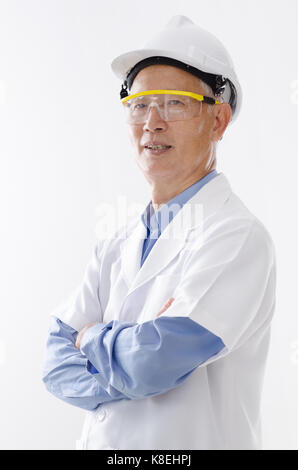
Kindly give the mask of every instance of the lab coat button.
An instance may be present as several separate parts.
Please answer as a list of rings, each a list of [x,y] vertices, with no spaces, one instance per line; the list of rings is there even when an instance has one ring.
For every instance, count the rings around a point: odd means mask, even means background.
[[[105,419],[106,415],[106,411],[104,409],[100,409],[97,414],[97,418],[99,421],[103,421]]]

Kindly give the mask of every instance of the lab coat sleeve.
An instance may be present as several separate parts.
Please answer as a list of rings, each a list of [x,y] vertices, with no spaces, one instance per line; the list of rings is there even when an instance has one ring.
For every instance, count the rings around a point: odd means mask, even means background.
[[[52,315],[48,336],[43,366],[42,379],[48,391],[58,398],[70,404],[84,409],[91,410],[96,409],[100,404],[111,401],[122,399],[127,397],[109,385],[109,393],[98,382],[87,370],[87,358],[75,347],[75,343],[78,332]]]
[[[83,336],[81,344],[81,350],[88,359],[87,367],[89,371],[108,392],[115,389],[121,392],[131,399],[139,399],[163,393],[181,384],[200,365],[212,356],[216,356],[225,346],[221,339],[188,318],[168,318],[162,316],[153,320],[139,324],[114,320],[104,325],[100,324],[90,327]]]
[[[206,240],[202,247],[196,251],[191,252],[182,274],[182,280],[173,294],[175,300],[164,314],[169,317],[184,316],[191,319],[221,338],[226,346],[221,355],[226,355],[242,345],[261,328],[270,322],[274,311],[275,301],[276,267],[274,245],[268,232],[260,221],[253,221],[249,227],[244,224],[239,226],[235,224],[228,230],[223,229]],[[213,361],[212,357],[206,364]]]

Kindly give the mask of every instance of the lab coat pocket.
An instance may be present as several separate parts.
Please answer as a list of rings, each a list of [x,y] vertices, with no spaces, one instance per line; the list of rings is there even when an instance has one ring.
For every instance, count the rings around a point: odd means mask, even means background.
[[[145,302],[145,306],[141,318],[141,322],[149,321],[155,319],[160,311],[171,297],[175,298],[175,291],[178,286],[181,279],[181,275],[165,274],[154,277],[156,278],[152,282],[152,286],[148,293],[148,295]],[[165,311],[162,315],[166,315]]]

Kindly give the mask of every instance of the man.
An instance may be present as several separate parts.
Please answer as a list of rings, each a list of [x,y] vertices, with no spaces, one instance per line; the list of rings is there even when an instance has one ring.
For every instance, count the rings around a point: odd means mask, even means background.
[[[97,243],[82,284],[66,304],[53,312],[45,358],[43,380],[49,391],[66,402],[88,410],[79,447],[86,449],[260,449],[261,445],[260,403],[264,371],[269,345],[270,327],[275,305],[275,256],[273,243],[266,229],[233,192],[226,177],[216,171],[216,147],[230,122],[238,116],[241,99],[241,89],[229,57],[223,46],[212,36],[185,17],[177,16],[145,48],[122,55],[113,61],[112,69],[125,80],[120,93],[136,161],[152,190],[152,199],[141,216],[120,228],[112,238]]]

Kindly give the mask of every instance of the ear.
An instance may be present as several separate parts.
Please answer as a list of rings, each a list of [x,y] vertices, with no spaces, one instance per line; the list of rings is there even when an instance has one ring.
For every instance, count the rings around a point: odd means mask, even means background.
[[[227,103],[223,103],[215,105],[215,123],[213,129],[213,136],[215,141],[219,141],[222,137],[230,121],[232,115],[232,111],[230,105]]]

